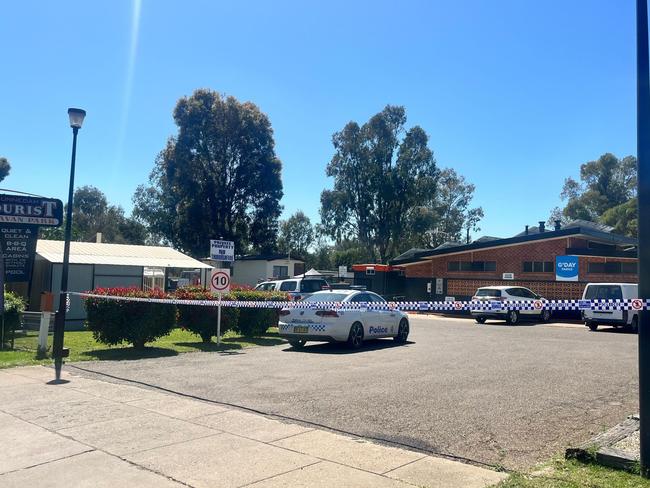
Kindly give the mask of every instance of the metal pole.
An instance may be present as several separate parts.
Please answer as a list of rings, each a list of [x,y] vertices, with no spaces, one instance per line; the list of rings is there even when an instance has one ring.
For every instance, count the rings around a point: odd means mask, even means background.
[[[66,214],[64,251],[59,302],[59,307],[55,317],[53,348],[53,352],[55,367],[56,382],[61,380],[61,371],[63,360],[63,350],[66,309],[66,299],[68,284],[69,260],[71,235],[72,215],[73,202],[76,148],[78,128],[73,126],[73,140],[70,175],[69,190]]]
[[[220,345],[221,327],[221,305],[222,293],[218,291],[218,307],[217,328],[217,343],[218,347]]]
[[[650,146],[650,85],[648,37],[648,15],[647,0],[636,0],[637,44],[637,146],[638,168],[638,223],[639,297],[645,299],[650,298]],[[642,476],[650,478],[650,311],[642,310],[639,315],[638,355],[639,359],[639,401],[640,423],[640,463]]]

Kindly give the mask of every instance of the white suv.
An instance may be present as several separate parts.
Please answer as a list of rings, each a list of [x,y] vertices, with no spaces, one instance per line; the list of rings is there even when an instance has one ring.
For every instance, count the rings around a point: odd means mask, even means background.
[[[529,289],[524,287],[514,286],[494,286],[479,288],[476,293],[472,298],[473,301],[490,302],[519,301],[528,301],[533,302],[546,300]],[[504,320],[508,323],[514,325],[524,318],[534,318],[546,322],[550,321],[551,311],[548,309],[516,310],[496,307],[488,310],[477,309],[471,310],[471,314],[475,319],[477,323],[482,324],[488,319],[495,319]]]
[[[291,300],[301,300],[310,296],[316,292],[329,289],[329,284],[325,279],[319,278],[291,278],[276,282],[275,290],[288,293]]]
[[[639,319],[637,311],[629,310],[614,310],[600,311],[588,309],[582,311],[582,318],[586,326],[592,331],[596,331],[599,325],[610,325],[616,327],[624,327],[638,333],[638,327]],[[638,285],[629,283],[588,283],[583,292],[583,300],[618,299],[634,299],[638,298]]]

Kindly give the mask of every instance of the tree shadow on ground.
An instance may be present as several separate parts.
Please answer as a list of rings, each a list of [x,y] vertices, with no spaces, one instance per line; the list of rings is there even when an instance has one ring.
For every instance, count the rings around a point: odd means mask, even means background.
[[[345,343],[319,343],[305,346],[301,349],[295,349],[291,347],[282,350],[284,352],[292,352],[318,354],[359,354],[379,350],[406,346],[415,343],[411,340],[403,344],[387,339],[378,339],[374,340],[365,341],[360,349],[352,349]]]
[[[271,346],[286,343],[286,341],[278,336],[276,337],[266,337],[252,337],[244,339],[240,338],[223,338],[222,341],[224,343],[239,342],[245,342],[256,345],[261,346]]]
[[[100,349],[80,352],[80,355],[99,360],[135,360],[149,358],[153,358],[175,356],[179,354],[178,352],[172,349],[157,347],[146,347],[141,349],[137,349],[132,347],[124,347],[126,348]]]

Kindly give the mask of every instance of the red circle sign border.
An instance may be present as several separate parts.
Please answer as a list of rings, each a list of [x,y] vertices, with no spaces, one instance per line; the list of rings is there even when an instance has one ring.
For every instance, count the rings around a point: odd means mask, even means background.
[[[227,273],[219,271],[215,273],[214,273],[211,278],[211,284],[213,289],[217,291],[222,291],[227,289],[230,285],[230,277]],[[227,277],[227,282],[226,286],[222,287],[215,286],[214,279],[220,276],[224,276]]]

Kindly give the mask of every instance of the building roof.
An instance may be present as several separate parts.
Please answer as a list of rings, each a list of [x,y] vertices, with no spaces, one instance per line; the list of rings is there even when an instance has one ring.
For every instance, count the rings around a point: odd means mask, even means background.
[[[607,244],[623,246],[637,246],[637,240],[626,236],[609,232],[598,224],[584,221],[575,221],[558,230],[548,230],[540,233],[538,229],[532,233],[530,227],[528,235],[524,233],[508,238],[476,241],[470,244],[440,247],[414,253],[409,257],[404,258],[399,256],[389,262],[393,265],[398,265],[418,262],[429,257],[498,247],[570,236],[584,236],[593,240]]]
[[[235,261],[252,261],[257,260],[262,261],[285,260],[289,259],[289,255],[285,253],[286,254],[276,254],[270,253],[272,254],[251,255],[237,256]],[[299,256],[290,255],[290,259],[294,261],[305,261]]]
[[[71,242],[70,253],[70,264],[91,264],[175,268],[195,269],[196,268],[208,269],[212,267],[169,247],[81,242]],[[36,251],[37,255],[46,260],[53,263],[63,263],[64,241],[38,239]]]

